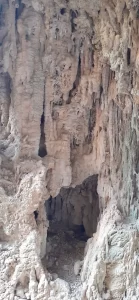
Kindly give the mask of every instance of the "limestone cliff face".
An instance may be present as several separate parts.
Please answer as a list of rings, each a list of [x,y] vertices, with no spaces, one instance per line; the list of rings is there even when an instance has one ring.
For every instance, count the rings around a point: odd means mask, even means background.
[[[139,31],[139,0],[79,0],[0,0],[0,165],[0,245],[1,249],[0,258],[0,300],[15,300],[23,298],[17,296],[15,292],[19,282],[27,292],[24,299],[39,300],[63,299],[61,293],[64,292],[64,299],[71,299],[67,286],[57,282],[51,283],[41,264],[41,259],[45,253],[47,230],[48,224],[44,210],[44,202],[49,196],[56,197],[62,187],[74,187],[80,184],[89,176],[98,175],[98,187],[100,218],[97,231],[93,238],[88,240],[82,273],[83,288],[82,295],[82,300],[107,299],[139,299],[139,293],[139,258],[138,254],[139,240],[138,202],[139,192],[139,45],[138,37]],[[40,218],[35,222],[34,213],[38,209]],[[56,290],[56,294],[51,293]]]

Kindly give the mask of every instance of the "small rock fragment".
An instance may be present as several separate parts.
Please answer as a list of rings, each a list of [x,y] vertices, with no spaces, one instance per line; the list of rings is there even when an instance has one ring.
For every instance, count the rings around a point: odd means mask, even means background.
[[[74,267],[74,273],[76,276],[79,275],[81,269],[82,263],[83,262],[79,260],[75,262]]]

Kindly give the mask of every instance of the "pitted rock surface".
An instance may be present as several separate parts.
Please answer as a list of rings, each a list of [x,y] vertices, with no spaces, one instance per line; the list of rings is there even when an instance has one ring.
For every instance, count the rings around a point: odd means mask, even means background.
[[[133,0],[17,0],[0,0],[0,300],[17,300],[19,294],[30,300],[68,300],[73,299],[68,282],[60,278],[54,279],[44,267],[41,260],[46,256],[47,242],[47,232],[49,225],[46,214],[45,203],[50,197],[56,199],[63,189],[62,200],[70,208],[67,215],[72,224],[82,223],[91,237],[86,244],[81,272],[82,294],[77,296],[77,300],[99,300],[103,299],[114,300],[123,300],[139,299],[139,257],[138,253],[139,241],[139,119],[139,45],[138,41],[139,23],[139,0]],[[82,191],[82,197],[76,198],[80,193],[79,186],[91,176],[97,176],[97,199],[99,203],[98,217],[94,216],[91,224],[91,215],[88,220],[84,205],[87,200],[95,202],[96,197],[90,196],[94,187],[89,187],[90,192]],[[83,211],[82,218],[76,219],[79,206]],[[77,199],[83,199],[81,204]],[[77,193],[72,192],[75,187]]]

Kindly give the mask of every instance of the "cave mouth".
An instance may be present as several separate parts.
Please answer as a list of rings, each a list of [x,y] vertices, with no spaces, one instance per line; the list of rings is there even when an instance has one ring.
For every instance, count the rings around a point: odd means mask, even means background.
[[[99,214],[99,199],[97,191],[98,175],[94,175],[87,178],[82,184],[77,186],[74,188],[62,188],[58,196],[54,198],[50,197],[45,203],[46,207],[46,211],[49,222],[49,226],[47,238],[46,259],[46,266],[48,271],[55,276],[65,280],[72,285],[80,281],[78,274],[79,275],[83,259],[84,259],[84,251],[85,245],[88,239],[96,232]]]

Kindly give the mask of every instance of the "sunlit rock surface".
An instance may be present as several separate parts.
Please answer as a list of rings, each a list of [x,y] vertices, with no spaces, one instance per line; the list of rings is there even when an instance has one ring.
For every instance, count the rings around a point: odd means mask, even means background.
[[[139,189],[139,69],[139,0],[133,0],[0,0],[0,185],[0,300],[46,300],[71,299],[68,283],[59,278],[53,281],[50,275],[43,267],[41,260],[45,255],[48,224],[44,204],[49,197],[56,197],[62,188],[75,188],[90,176],[98,176],[97,192],[99,199],[99,214],[97,231],[87,243],[85,250],[85,256],[81,272],[82,288],[82,297],[77,295],[76,300],[123,299],[135,300],[139,299],[139,257],[138,253],[139,241]]]

